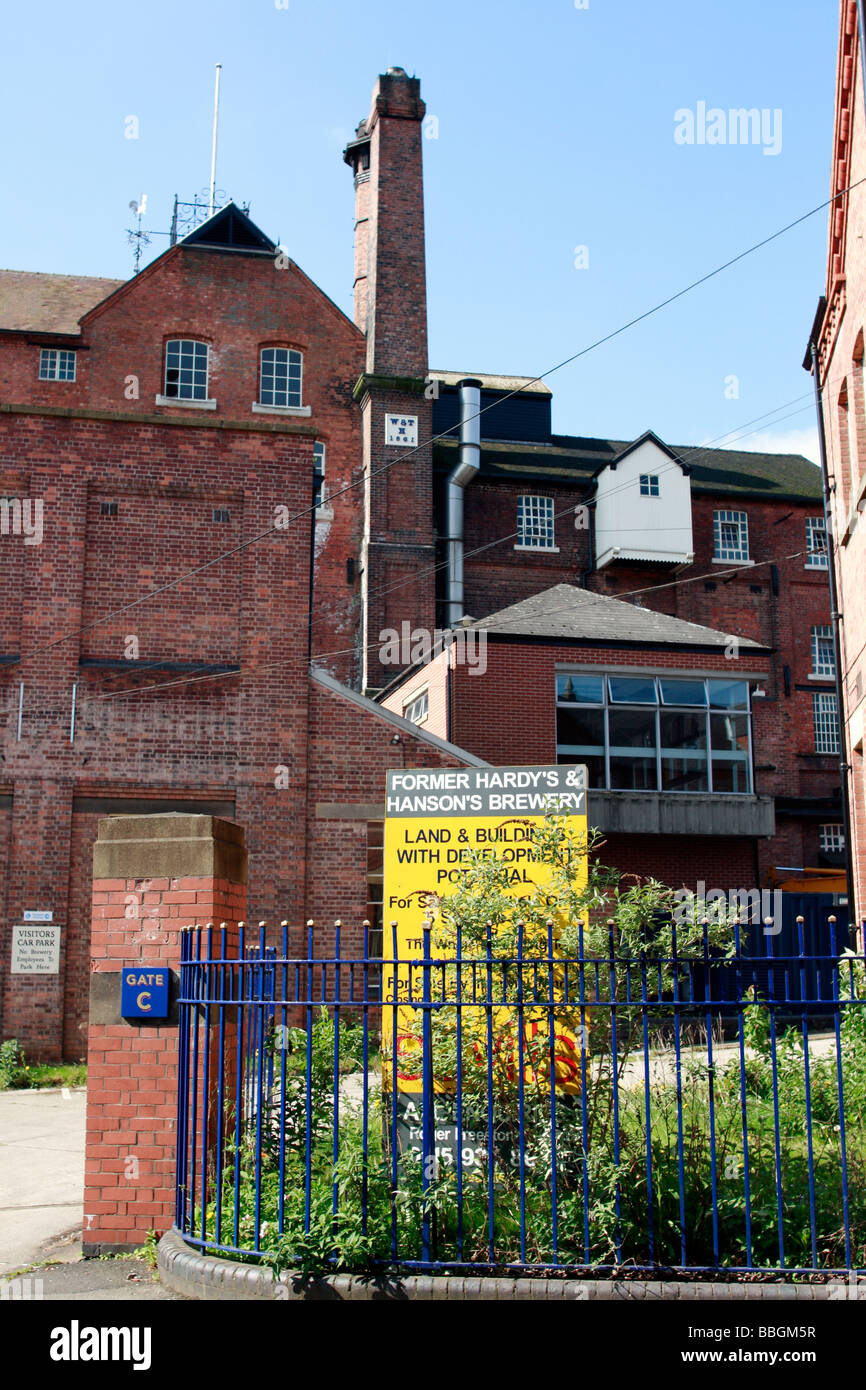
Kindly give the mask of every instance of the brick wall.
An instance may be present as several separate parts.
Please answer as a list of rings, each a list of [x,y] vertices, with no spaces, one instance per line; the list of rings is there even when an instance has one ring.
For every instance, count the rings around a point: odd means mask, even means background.
[[[151,1228],[161,1234],[173,1225],[177,1136],[177,1021],[135,1023],[125,1020],[112,1023],[90,1022],[88,1045],[88,1088],[83,1239],[85,1255],[143,1245]],[[116,974],[121,965],[176,967],[179,958],[182,927],[193,922],[229,924],[228,940],[236,940],[236,924],[246,916],[246,896],[243,886],[222,878],[192,876],[176,878],[93,879],[91,965],[94,974]],[[141,915],[130,920],[131,909]]]
[[[831,166],[832,192],[857,184],[831,207],[826,297],[827,307],[819,342],[831,500],[833,548],[839,594],[844,679],[843,698],[851,772],[849,780],[857,920],[866,919],[866,783],[863,744],[866,698],[866,527],[861,509],[866,505],[866,416],[864,412],[863,343],[866,326],[866,195],[862,181],[866,176],[866,147],[860,57],[857,38],[857,8],[854,0],[842,0],[836,79],[836,110]]]

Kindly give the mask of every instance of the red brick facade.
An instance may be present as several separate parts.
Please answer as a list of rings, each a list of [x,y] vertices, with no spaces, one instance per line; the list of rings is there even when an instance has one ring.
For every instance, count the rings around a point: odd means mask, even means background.
[[[441,529],[428,372],[421,124],[425,111],[417,80],[394,68],[377,81],[369,116],[345,153],[356,180],[355,324],[253,227],[249,245],[214,245],[195,233],[107,296],[103,282],[73,333],[66,318],[56,333],[21,314],[0,330],[0,496],[42,502],[41,544],[15,533],[0,536],[0,714],[3,760],[0,775],[0,989],[3,1036],[16,1036],[32,1057],[82,1056],[90,969],[90,854],[100,817],[195,808],[242,824],[250,851],[250,915],[297,929],[312,915],[324,949],[335,917],[357,924],[366,900],[388,767],[442,764],[485,756],[507,761],[553,761],[550,668],[542,648],[527,648],[507,674],[495,650],[490,674],[470,680],[473,714],[458,679],[447,691],[442,664],[429,674],[431,725],[418,730],[308,672],[309,662],[355,689],[380,689],[395,673],[379,659],[380,631],[434,627]],[[727,585],[680,584],[643,599],[647,605],[772,646],[761,761],[777,765],[757,789],[794,798],[826,797],[833,789],[833,763],[810,756],[809,624],[824,621],[822,578],[778,557],[802,549],[805,506],[756,498],[749,503],[756,568]],[[589,534],[561,521],[556,556],[517,553],[510,542],[473,557],[467,552],[514,531],[517,483],[480,478],[466,492],[467,612],[477,617],[591,569]],[[11,974],[11,929],[27,909],[50,910],[62,931],[59,975]],[[259,354],[272,346],[303,354],[302,406],[291,411],[260,410]],[[207,402],[166,402],[166,342],[179,338],[208,345]],[[814,862],[815,848],[795,817],[783,826],[766,862]],[[695,562],[679,579],[709,568],[713,498],[695,493]],[[656,580],[637,567],[589,575],[589,585],[613,596]],[[38,379],[43,347],[76,351],[75,381]],[[385,442],[388,414],[416,419],[418,448]],[[314,444],[325,444],[324,501],[313,511]],[[557,511],[581,503],[585,488],[554,486]]]
[[[830,212],[826,303],[818,331],[819,367],[822,382],[831,506],[833,550],[841,618],[843,697],[847,752],[850,765],[849,786],[857,921],[866,921],[866,768],[864,764],[864,723],[866,719],[866,417],[866,394],[863,381],[866,320],[866,194],[862,180],[866,177],[866,146],[862,64],[855,0],[842,0],[836,82],[836,109],[831,170],[831,196],[852,187],[832,204]]]
[[[83,1239],[84,1254],[143,1245],[151,1228],[161,1234],[174,1223],[177,1121],[178,1027],[171,1017],[163,1022],[90,1022],[88,1041],[88,1090]],[[246,889],[240,884],[212,877],[93,880],[91,949],[94,974],[117,974],[121,965],[175,969],[180,959],[181,928],[192,923],[227,925],[227,943],[237,942],[237,924],[246,918]],[[141,915],[130,918],[131,907]]]

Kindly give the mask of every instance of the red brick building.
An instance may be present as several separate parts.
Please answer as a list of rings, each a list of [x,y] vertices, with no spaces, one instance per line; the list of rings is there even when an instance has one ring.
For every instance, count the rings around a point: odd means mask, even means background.
[[[858,923],[866,919],[866,771],[864,767],[864,722],[866,715],[866,499],[866,395],[864,391],[864,331],[866,327],[866,191],[866,110],[863,87],[864,67],[863,36],[858,30],[858,6],[854,0],[842,0],[836,82],[836,101],[831,176],[831,205],[826,289],[813,330],[823,401],[833,556],[840,614],[841,690],[848,772],[848,795],[852,832],[852,858]],[[810,353],[806,365],[813,366]]]
[[[0,562],[5,600],[0,617],[0,857],[0,984],[3,1036],[16,1036],[31,1055],[79,1057],[88,1003],[91,853],[99,818],[114,813],[207,811],[242,823],[250,856],[249,900],[256,917],[297,927],[314,916],[323,948],[335,916],[353,925],[380,909],[383,778],[387,767],[556,758],[556,686],[562,665],[635,665],[726,677],[725,645],[741,642],[734,663],[762,704],[753,719],[748,784],[706,793],[695,789],[718,838],[713,859],[683,865],[680,846],[657,838],[666,816],[683,816],[686,792],[657,787],[655,832],[618,830],[622,866],[690,882],[726,868],[741,885],[775,866],[820,865],[820,826],[839,822],[833,759],[816,750],[812,695],[825,692],[826,575],[803,555],[819,513],[816,469],[804,459],[669,448],[649,435],[631,445],[552,434],[549,391],[514,378],[482,378],[480,439],[456,441],[461,376],[428,369],[419,81],[394,68],[377,80],[370,112],[346,151],[356,197],[354,324],[232,203],[126,282],[0,271]],[[628,610],[645,626],[655,610],[679,628],[625,638],[619,649],[575,634],[489,636],[490,674],[478,680],[451,673],[451,722],[368,700],[415,660],[383,654],[383,633],[459,623],[459,609],[480,620],[564,582],[583,594],[620,595],[661,585]],[[57,971],[22,971],[14,930],[32,912],[50,913],[61,934]],[[596,787],[612,818],[650,788]],[[714,629],[710,637],[683,641],[682,623]],[[432,663],[428,709],[447,675]]]

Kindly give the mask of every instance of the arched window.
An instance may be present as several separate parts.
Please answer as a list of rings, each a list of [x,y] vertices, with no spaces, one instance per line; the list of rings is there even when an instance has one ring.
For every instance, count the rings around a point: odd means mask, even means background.
[[[165,358],[165,398],[207,401],[209,385],[209,348],[206,343],[184,339],[166,341]]]
[[[261,350],[260,389],[259,404],[279,408],[298,408],[302,406],[302,384],[303,362],[302,354],[299,350],[277,347],[269,347]]]

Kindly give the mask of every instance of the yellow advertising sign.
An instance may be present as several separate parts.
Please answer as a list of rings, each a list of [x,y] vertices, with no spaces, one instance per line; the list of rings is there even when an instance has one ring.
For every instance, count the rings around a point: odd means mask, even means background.
[[[388,773],[384,847],[384,891],[385,957],[393,951],[392,922],[396,922],[396,955],[402,964],[385,976],[383,1003],[420,999],[421,970],[411,963],[423,958],[423,921],[435,915],[440,899],[455,893],[476,854],[495,859],[507,869],[509,890],[517,899],[544,888],[550,877],[550,866],[541,862],[532,837],[551,810],[567,817],[571,831],[586,836],[586,772],[583,766],[557,765],[538,767],[439,769],[406,769]],[[397,1090],[408,1094],[422,1091],[417,1028],[410,1027],[412,1008],[383,1009],[383,1045],[390,1054],[396,1013]],[[556,1028],[554,1073],[558,1090],[573,1092],[580,1090],[581,1050],[573,1033],[564,1026]],[[549,1009],[524,1009],[524,1033],[531,1037],[546,1032]],[[433,1083],[439,1093],[450,1090],[450,1079],[437,1075]],[[585,883],[587,870],[585,856],[574,874],[578,884]],[[386,1066],[385,1085],[391,1085]]]

